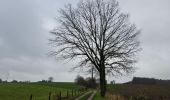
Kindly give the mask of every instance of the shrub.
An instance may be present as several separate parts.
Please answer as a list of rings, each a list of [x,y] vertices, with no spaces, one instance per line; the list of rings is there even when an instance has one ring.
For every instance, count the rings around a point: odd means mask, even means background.
[[[95,89],[97,86],[96,79],[94,78],[86,78],[86,88],[91,88]]]
[[[48,82],[53,82],[54,78],[53,77],[49,77],[48,80]]]
[[[138,95],[140,96],[133,97],[131,96],[130,100],[148,100],[147,96],[143,95]]]
[[[89,77],[85,79],[81,76],[77,76],[75,80],[75,82],[77,85],[84,86],[86,88],[93,88],[93,89],[97,87],[96,79],[95,78],[91,78]]]
[[[13,80],[13,81],[10,82],[12,83],[17,83],[18,81],[17,80]]]
[[[77,76],[75,80],[75,82],[76,84],[81,86],[85,86],[86,82],[82,76]]]

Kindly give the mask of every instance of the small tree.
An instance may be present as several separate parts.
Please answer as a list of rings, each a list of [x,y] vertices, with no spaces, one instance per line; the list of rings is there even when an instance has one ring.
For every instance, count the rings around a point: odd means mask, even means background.
[[[53,77],[49,77],[48,80],[48,82],[53,82],[54,77],[53,79]]]
[[[39,81],[45,83],[49,81],[47,80],[41,80],[43,81]]]
[[[17,83],[18,81],[17,80],[13,80],[13,81],[10,82],[12,83]]]
[[[0,77],[0,83],[2,83],[2,79]]]
[[[97,87],[96,79],[94,78],[89,77],[85,79],[81,76],[77,76],[75,80],[75,83],[78,85],[83,86],[87,88],[93,88],[93,89]]]
[[[115,80],[113,80],[109,83],[111,84],[115,84]]]
[[[75,82],[76,84],[81,86],[85,86],[86,82],[83,77],[78,75],[75,80]]]
[[[94,78],[93,78],[90,77],[86,78],[86,88],[91,88],[95,89],[97,86],[96,79]]]

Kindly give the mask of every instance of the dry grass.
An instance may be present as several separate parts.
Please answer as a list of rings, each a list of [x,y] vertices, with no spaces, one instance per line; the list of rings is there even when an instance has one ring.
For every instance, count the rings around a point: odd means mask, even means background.
[[[167,100],[167,99],[170,100],[170,85],[143,85],[127,84],[122,84],[124,85],[120,85],[115,88],[113,88],[109,89],[109,93],[107,93],[107,96],[108,100],[129,100],[131,96],[132,97],[135,97],[144,96],[148,98],[148,100],[160,100],[160,96],[163,96],[161,97],[166,98],[162,100]]]
[[[126,100],[125,97],[118,94],[109,93],[109,91],[106,95],[107,100]]]

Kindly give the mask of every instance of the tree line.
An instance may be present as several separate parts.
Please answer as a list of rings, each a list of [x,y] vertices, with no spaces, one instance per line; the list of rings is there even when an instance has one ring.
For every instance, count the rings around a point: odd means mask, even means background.
[[[0,83],[9,83],[7,82],[16,83],[30,83],[32,81],[26,80],[28,81],[24,81],[12,80],[13,81],[2,80],[0,77]],[[36,81],[39,82],[44,82],[42,83],[49,82],[53,82],[54,78],[52,77],[48,77],[47,81],[46,79],[45,81],[44,79],[40,81]]]
[[[164,80],[152,78],[140,77],[134,77],[132,81],[132,82],[129,83],[136,84],[170,84],[170,80]]]

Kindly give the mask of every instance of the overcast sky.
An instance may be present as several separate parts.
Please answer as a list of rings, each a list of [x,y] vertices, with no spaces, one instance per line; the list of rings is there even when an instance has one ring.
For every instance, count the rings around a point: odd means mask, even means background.
[[[54,77],[55,81],[74,81],[76,75],[80,74],[79,70],[70,72],[70,69],[76,64],[76,60],[74,63],[70,62],[63,61],[57,61],[53,58],[47,56],[51,48],[48,40],[51,36],[49,32],[51,30],[57,25],[55,17],[59,16],[58,10],[64,7],[65,4],[70,3],[76,5],[79,0],[0,0],[0,78],[4,80],[27,80],[36,81],[46,79],[50,76]],[[119,0],[119,2],[122,12],[129,13],[131,22],[136,24],[139,30],[141,28],[140,42],[141,40],[141,46],[143,49],[139,54],[138,58],[138,62],[134,66],[138,68],[135,73],[131,75],[127,76],[119,77],[110,77],[106,79],[112,80],[116,80],[116,82],[123,82],[130,81],[134,76],[143,77],[151,77],[161,79],[170,79],[170,44],[170,16],[170,0]],[[87,75],[83,74],[85,76]]]

